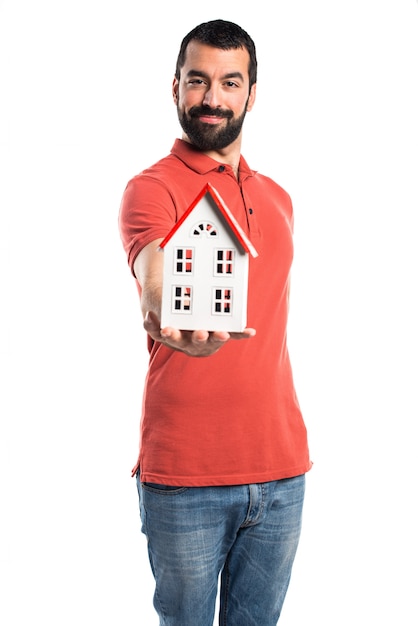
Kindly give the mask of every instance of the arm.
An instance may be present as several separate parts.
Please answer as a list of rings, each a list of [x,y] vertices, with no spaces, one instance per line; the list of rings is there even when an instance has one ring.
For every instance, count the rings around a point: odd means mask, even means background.
[[[219,331],[209,332],[204,330],[192,331],[184,331],[168,327],[160,329],[163,265],[163,255],[157,248],[163,239],[157,239],[143,248],[135,260],[134,265],[135,275],[141,287],[141,307],[144,318],[144,327],[153,340],[157,341],[174,350],[180,351],[190,356],[209,356],[215,353],[227,342],[231,339],[238,339],[249,338],[255,335],[255,330],[247,328],[241,333],[231,333]]]
[[[159,320],[161,316],[162,282],[163,270],[163,253],[158,250],[159,246],[163,239],[161,238],[155,240],[143,248],[136,258],[133,267],[135,275],[141,287],[141,308],[144,319],[146,318],[147,314],[151,314]]]

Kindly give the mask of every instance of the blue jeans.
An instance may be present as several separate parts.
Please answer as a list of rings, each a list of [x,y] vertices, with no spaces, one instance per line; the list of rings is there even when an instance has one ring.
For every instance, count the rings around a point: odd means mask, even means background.
[[[159,616],[161,626],[213,626],[219,574],[220,574],[219,626],[276,626],[287,591],[300,534],[305,485],[305,475],[293,478],[259,484],[217,487],[170,487],[137,481],[140,503],[142,529],[148,540],[148,553],[156,584],[154,599],[154,606]]]

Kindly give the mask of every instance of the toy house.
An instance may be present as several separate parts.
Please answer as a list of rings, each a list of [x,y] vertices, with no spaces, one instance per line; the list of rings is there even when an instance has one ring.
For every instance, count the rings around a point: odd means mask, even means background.
[[[257,257],[258,253],[214,187],[208,182],[191,205],[160,244],[164,257],[161,327],[169,326],[184,330],[220,330],[230,332],[242,332],[247,324],[247,306],[249,255]]]

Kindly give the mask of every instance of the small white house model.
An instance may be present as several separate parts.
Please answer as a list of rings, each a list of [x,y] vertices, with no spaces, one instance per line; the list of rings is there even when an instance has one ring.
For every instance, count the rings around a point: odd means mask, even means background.
[[[258,253],[214,187],[208,182],[191,205],[160,244],[164,257],[161,327],[169,326],[183,330],[196,330],[242,332],[247,325],[247,304],[249,255],[257,257]]]

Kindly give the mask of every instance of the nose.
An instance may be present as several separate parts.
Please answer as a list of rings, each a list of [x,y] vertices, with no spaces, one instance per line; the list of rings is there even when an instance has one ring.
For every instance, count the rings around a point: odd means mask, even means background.
[[[219,108],[221,105],[220,98],[218,90],[213,86],[209,86],[205,93],[205,95],[203,100],[203,104],[212,108]]]

